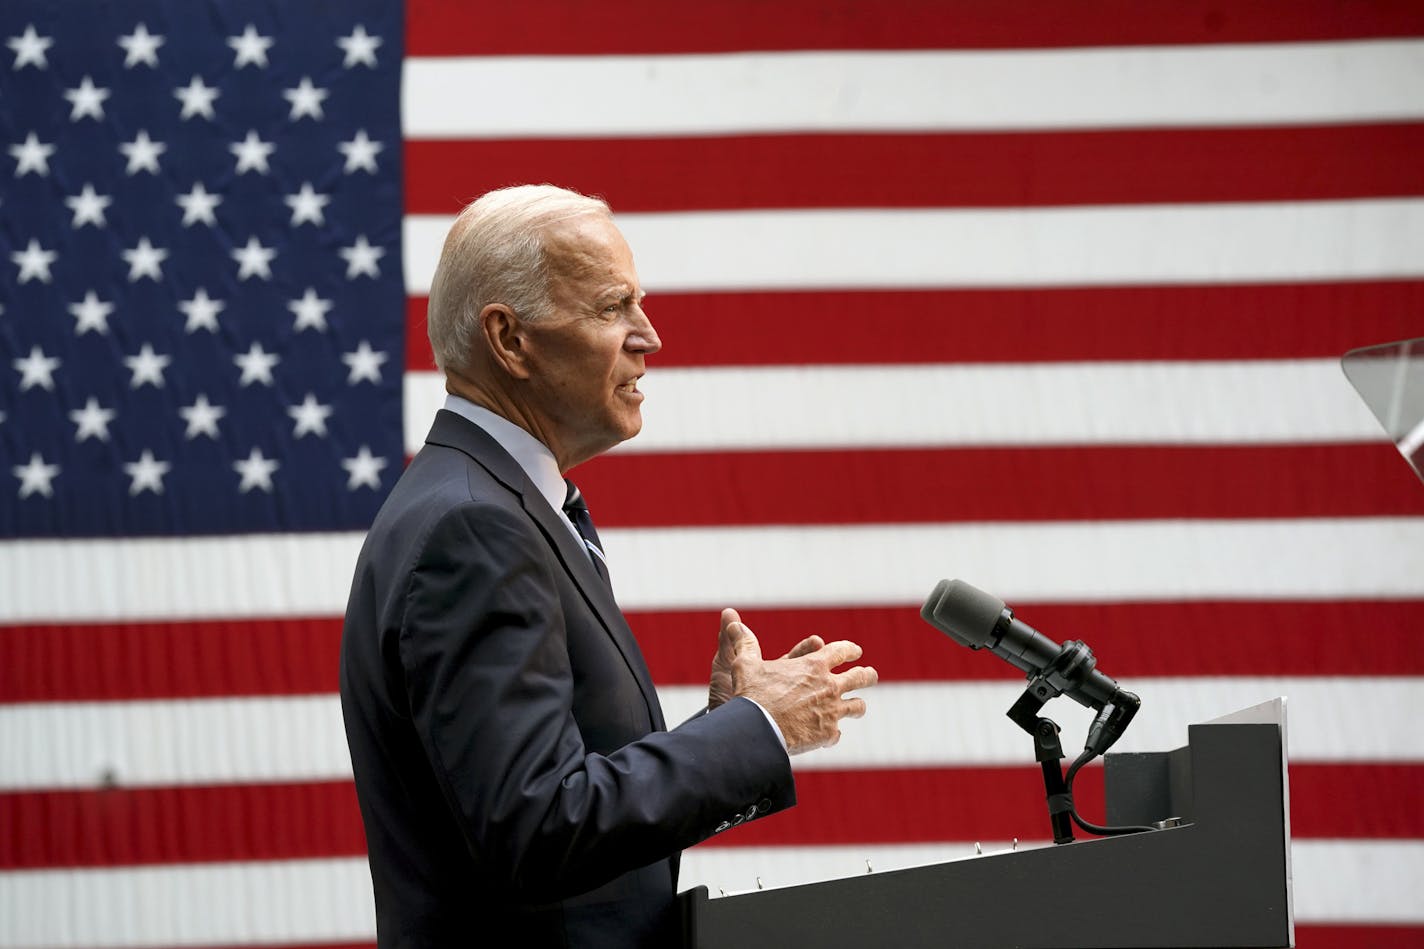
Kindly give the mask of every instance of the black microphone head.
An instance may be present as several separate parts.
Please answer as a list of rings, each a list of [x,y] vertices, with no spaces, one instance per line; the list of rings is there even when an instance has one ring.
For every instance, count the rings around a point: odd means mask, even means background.
[[[921,615],[924,620],[962,644],[974,649],[990,646],[994,640],[995,630],[1006,607],[1003,601],[961,580],[940,580],[921,609]]]

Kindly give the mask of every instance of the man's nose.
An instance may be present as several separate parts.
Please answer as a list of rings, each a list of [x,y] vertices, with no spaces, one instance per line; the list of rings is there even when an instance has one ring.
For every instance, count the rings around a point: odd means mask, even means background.
[[[635,305],[632,309],[633,325],[625,346],[630,350],[649,355],[656,353],[661,349],[661,341],[651,321],[640,305]]]

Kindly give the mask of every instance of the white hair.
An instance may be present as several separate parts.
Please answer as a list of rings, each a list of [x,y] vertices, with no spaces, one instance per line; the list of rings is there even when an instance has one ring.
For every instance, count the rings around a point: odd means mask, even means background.
[[[517,186],[488,192],[461,210],[447,235],[429,292],[427,313],[428,333],[437,365],[443,372],[466,372],[469,368],[471,348],[479,328],[478,315],[488,304],[503,303],[521,320],[535,321],[552,310],[545,242],[549,226],[583,215],[612,215],[606,202],[570,190],[546,184]]]

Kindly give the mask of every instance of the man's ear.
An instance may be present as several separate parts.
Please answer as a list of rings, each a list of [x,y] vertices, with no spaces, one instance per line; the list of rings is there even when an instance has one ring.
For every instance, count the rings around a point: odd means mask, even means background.
[[[495,363],[513,378],[525,379],[530,376],[528,361],[528,338],[523,325],[510,308],[503,304],[493,303],[485,306],[479,314],[479,323],[491,356]]]

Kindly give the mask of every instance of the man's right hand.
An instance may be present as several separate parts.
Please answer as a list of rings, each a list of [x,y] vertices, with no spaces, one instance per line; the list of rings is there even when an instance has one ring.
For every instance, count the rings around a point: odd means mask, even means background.
[[[832,670],[862,657],[861,646],[849,641],[836,641],[804,654],[769,661],[763,658],[758,640],[748,627],[738,622],[725,631],[735,637],[735,657],[732,664],[733,695],[746,697],[756,702],[769,713],[780,729],[791,755],[836,744],[840,736],[839,721],[846,717],[860,718],[865,714],[866,706],[862,697],[844,698],[845,693],[874,686],[879,676],[872,666],[855,666],[841,673]]]

